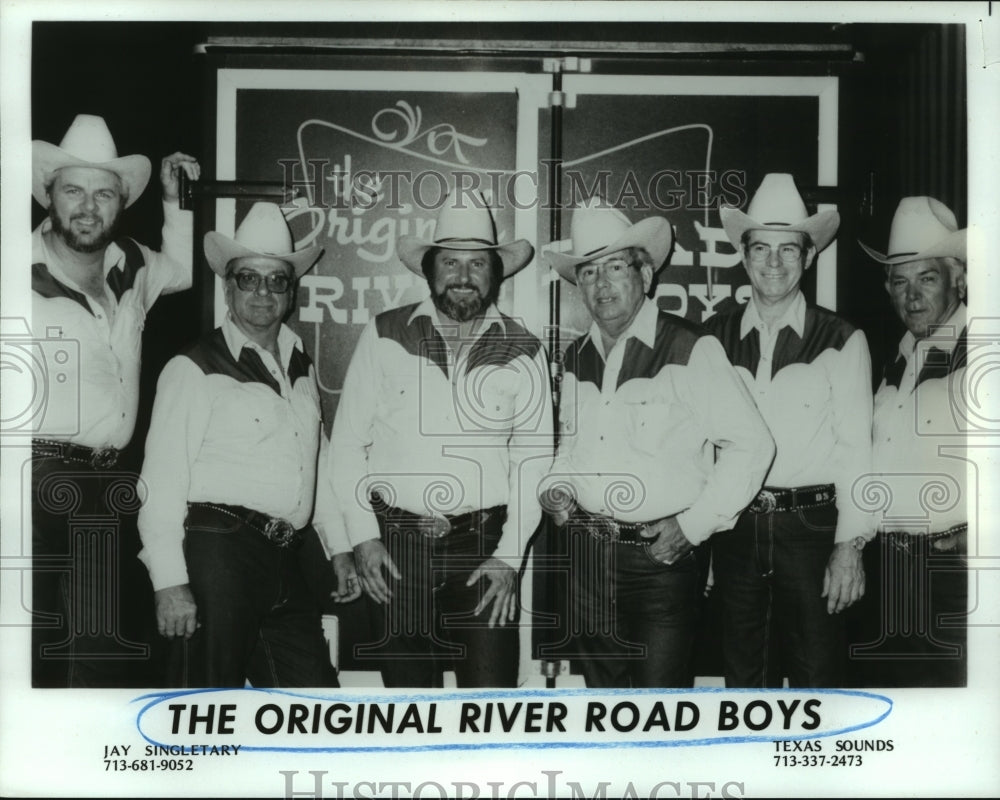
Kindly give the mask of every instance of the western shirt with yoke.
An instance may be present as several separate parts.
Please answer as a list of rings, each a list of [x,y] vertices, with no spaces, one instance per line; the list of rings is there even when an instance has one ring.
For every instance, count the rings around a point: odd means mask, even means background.
[[[625,522],[648,522],[674,514],[686,538],[697,545],[713,533],[730,527],[758,490],[773,455],[773,442],[746,389],[725,357],[719,342],[692,323],[658,309],[655,302],[647,298],[636,316],[608,353],[604,352],[599,328],[594,323],[588,333],[571,344],[566,352],[560,411],[560,440],[558,454],[546,485],[564,485],[586,511],[613,517]]]
[[[180,210],[176,202],[163,202],[162,251],[158,253],[126,237],[108,245],[104,257],[105,293],[112,310],[110,319],[101,304],[90,298],[67,276],[45,244],[44,234],[52,229],[48,218],[32,233],[32,332],[40,347],[50,381],[47,402],[34,430],[35,437],[69,441],[86,447],[125,447],[132,437],[138,406],[141,340],[146,314],[160,295],[190,288],[192,263],[192,212]]]
[[[297,530],[309,523],[313,508],[318,453],[322,433],[318,390],[314,370],[298,336],[282,324],[278,337],[281,368],[270,353],[246,337],[227,314],[222,326],[167,363],[159,379],[141,477],[147,496],[139,514],[138,525],[144,547],[140,557],[149,569],[154,591],[189,582],[183,551],[187,503],[202,502],[240,506],[290,522]],[[336,538],[343,528],[335,520],[324,530],[331,553],[348,549]]]
[[[902,337],[895,362],[888,366],[875,397],[874,424],[874,470],[888,489],[881,523],[882,529],[916,534],[939,533],[968,521],[966,438],[962,425],[967,418],[965,380],[967,354],[966,305],[961,303],[950,318],[924,339],[918,340],[909,331]]]
[[[331,434],[329,489],[342,509],[352,545],[379,537],[379,529],[368,499],[376,491],[387,504],[421,516],[444,516],[506,504],[508,514],[494,556],[517,568],[542,514],[536,490],[552,459],[552,403],[546,358],[538,338],[491,305],[475,323],[470,340],[454,346],[446,341],[450,332],[429,297],[422,302],[383,312],[365,326],[348,369]]]
[[[722,342],[724,349],[753,397],[774,438],[777,450],[764,484],[770,487],[787,488],[834,484],[838,519],[834,542],[846,542],[860,535],[869,540],[874,534],[874,519],[855,497],[855,484],[871,471],[871,432],[872,418],[870,357],[864,334],[827,309],[808,305],[800,291],[781,317],[769,328],[763,321],[752,297],[744,308],[715,316],[705,326]]]

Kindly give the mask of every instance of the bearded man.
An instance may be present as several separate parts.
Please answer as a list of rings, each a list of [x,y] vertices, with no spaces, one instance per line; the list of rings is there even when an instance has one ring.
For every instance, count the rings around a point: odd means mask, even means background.
[[[192,214],[179,209],[178,176],[182,169],[191,180],[199,177],[200,167],[193,157],[178,152],[163,159],[160,168],[164,221],[161,253],[118,234],[122,212],[139,198],[150,178],[151,162],[144,155],[119,156],[111,135],[102,117],[78,115],[58,146],[42,141],[32,142],[32,195],[49,216],[32,234],[32,325],[49,381],[34,422],[32,446],[33,686],[42,687],[140,685],[147,682],[141,667],[150,660],[148,643],[136,641],[126,621],[152,611],[152,594],[132,597],[121,576],[135,565],[136,473],[121,469],[120,452],[132,438],[138,409],[141,341],[145,316],[159,296],[191,287]]]
[[[432,241],[404,235],[397,243],[397,254],[410,270],[426,277],[432,295],[423,301],[384,312],[366,326],[349,366],[332,430],[328,473],[336,506],[343,512],[363,591],[385,612],[385,634],[378,643],[355,648],[355,657],[375,659],[387,687],[438,687],[445,669],[454,669],[459,687],[515,687],[518,664],[518,573],[527,543],[542,517],[536,487],[552,459],[552,405],[546,358],[538,339],[495,307],[501,282],[527,266],[535,249],[525,239],[499,245],[493,216],[482,195],[452,193],[441,208]]]

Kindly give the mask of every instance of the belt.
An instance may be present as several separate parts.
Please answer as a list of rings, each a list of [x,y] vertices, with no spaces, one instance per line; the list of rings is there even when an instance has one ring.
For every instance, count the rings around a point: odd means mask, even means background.
[[[408,530],[413,530],[429,538],[441,538],[455,531],[476,529],[492,517],[503,515],[507,506],[501,505],[456,515],[430,516],[419,515],[387,504],[379,495],[373,494],[370,499],[374,512],[388,523],[399,525]]]
[[[605,515],[597,514],[576,506],[569,519],[587,526],[589,531],[595,538],[616,543],[642,546],[653,543],[657,537],[646,538],[642,536],[642,532],[647,526],[649,522],[625,522]]]
[[[121,451],[111,447],[93,448],[74,444],[69,442],[43,439],[32,439],[32,458],[41,458],[57,457],[66,462],[73,462],[85,464],[96,470],[109,470],[115,468]]]
[[[239,520],[251,528],[260,533],[270,542],[281,548],[288,548],[298,546],[302,541],[303,536],[301,531],[297,530],[289,521],[264,514],[242,506],[201,502],[188,503],[189,515],[192,510],[207,510],[228,516]]]
[[[926,534],[915,534],[903,531],[889,531],[882,534],[885,540],[897,550],[910,554],[919,551],[921,544],[925,543],[933,550],[939,552],[954,552],[962,553],[966,552],[967,536],[967,523],[962,523],[944,531]]]
[[[836,497],[834,484],[790,488],[762,487],[747,509],[753,514],[763,514],[792,511],[803,508],[820,507],[834,504]]]

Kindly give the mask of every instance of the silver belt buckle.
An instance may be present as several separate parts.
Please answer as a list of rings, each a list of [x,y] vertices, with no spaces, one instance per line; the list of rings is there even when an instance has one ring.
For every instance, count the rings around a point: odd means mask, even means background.
[[[264,527],[264,533],[267,539],[274,543],[279,547],[287,547],[293,543],[296,531],[293,525],[286,520],[277,518],[271,518]]]
[[[433,538],[440,538],[450,533],[452,526],[447,518],[440,516],[434,516],[428,530],[428,534]]]
[[[94,449],[90,459],[90,466],[97,470],[104,470],[113,468],[117,464],[118,454],[118,450],[108,447],[104,448]]]
[[[772,513],[776,508],[777,504],[776,497],[772,491],[762,489],[755,498],[750,506],[750,510],[755,513]]]

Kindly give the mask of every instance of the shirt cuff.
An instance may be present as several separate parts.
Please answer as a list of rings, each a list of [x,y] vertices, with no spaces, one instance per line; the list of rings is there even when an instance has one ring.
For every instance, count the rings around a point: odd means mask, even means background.
[[[676,520],[683,534],[692,544],[697,545],[705,541],[715,532],[717,519],[716,515],[700,512],[694,506],[676,515]]]
[[[154,592],[175,586],[189,584],[189,579],[182,546],[158,549],[156,553],[152,553],[148,547],[143,548],[138,555],[139,560],[144,564],[149,572]]]

